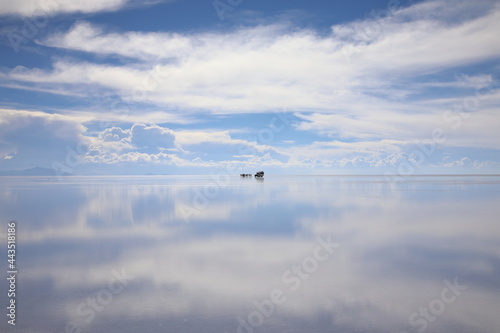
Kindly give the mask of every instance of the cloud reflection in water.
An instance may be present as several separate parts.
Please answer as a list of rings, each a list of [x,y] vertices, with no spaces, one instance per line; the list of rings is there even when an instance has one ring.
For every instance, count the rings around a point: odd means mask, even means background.
[[[264,183],[234,178],[186,224],[179,206],[192,204],[194,192],[212,181],[209,177],[152,177],[67,177],[62,184],[53,179],[4,177],[0,186],[0,215],[4,221],[18,220],[20,273],[19,294],[19,326],[27,332],[63,332],[68,321],[83,322],[76,310],[80,304],[106,286],[114,270],[125,268],[136,279],[87,325],[80,326],[89,331],[123,332],[150,331],[210,332],[237,332],[237,317],[246,318],[255,308],[255,301],[267,300],[272,289],[283,289],[286,299],[256,332],[352,332],[356,331],[383,332],[417,331],[408,322],[409,315],[439,296],[444,279],[457,279],[469,288],[434,321],[429,323],[428,331],[494,332],[500,323],[496,312],[499,306],[500,236],[498,224],[500,188],[500,177],[413,177],[392,187],[378,176],[334,177],[267,177]],[[341,246],[294,291],[281,279],[284,272],[310,256],[320,237],[330,236]]]

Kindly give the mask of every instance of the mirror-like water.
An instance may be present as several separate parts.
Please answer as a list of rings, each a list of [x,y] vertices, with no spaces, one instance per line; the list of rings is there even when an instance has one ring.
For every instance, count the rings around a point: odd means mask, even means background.
[[[237,177],[183,176],[150,176],[146,177],[67,177],[61,182],[51,177],[0,177],[1,256],[3,276],[7,276],[7,223],[15,219],[17,240],[16,329],[20,332],[328,332],[496,332],[500,326],[500,176],[429,176],[409,177],[401,181],[389,182],[382,176],[268,176],[262,181]],[[6,314],[8,282],[3,279],[0,298]],[[3,313],[0,328],[8,327],[8,317]]]

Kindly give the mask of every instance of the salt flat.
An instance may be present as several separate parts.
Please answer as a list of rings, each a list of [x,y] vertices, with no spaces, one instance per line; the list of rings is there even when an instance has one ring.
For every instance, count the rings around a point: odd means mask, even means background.
[[[17,258],[18,262],[17,329],[22,332],[249,332],[495,332],[500,325],[498,310],[500,306],[500,204],[500,176],[414,176],[392,181],[383,176],[274,176],[266,174],[263,180],[233,176],[154,176],[78,177],[0,177],[0,216],[7,235],[7,221],[17,221]],[[0,243],[6,261],[7,238],[3,236]],[[7,327],[7,320],[1,320],[0,327]]]

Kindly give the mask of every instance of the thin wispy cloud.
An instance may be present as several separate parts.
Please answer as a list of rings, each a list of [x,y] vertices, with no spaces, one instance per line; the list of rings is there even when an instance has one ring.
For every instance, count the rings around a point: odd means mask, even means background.
[[[0,16],[12,15],[37,17],[44,16],[51,16],[60,14],[79,13],[94,13],[120,10],[128,6],[141,5],[150,5],[163,1],[145,1],[141,2],[134,0],[74,0],[70,1],[64,0],[26,0],[18,1],[0,0]]]
[[[261,112],[282,107],[285,98],[288,107],[302,110],[342,112],[377,104],[385,108],[386,100],[399,94],[408,94],[413,87],[399,88],[400,82],[449,69],[494,59],[500,55],[500,48],[496,32],[500,30],[496,7],[484,15],[459,24],[448,23],[446,13],[431,20],[425,18],[419,5],[399,11],[405,19],[401,20],[398,12],[378,23],[378,30],[362,49],[351,52],[348,48],[360,46],[353,40],[360,35],[366,37],[374,22],[370,20],[333,26],[331,35],[324,37],[311,30],[290,31],[290,27],[277,25],[242,28],[234,32],[186,34],[170,33],[107,33],[87,22],[76,23],[69,32],[50,36],[39,42],[43,45],[100,54],[116,55],[137,59],[140,63],[123,65],[90,63],[79,61],[56,60],[51,70],[18,67],[8,74],[9,79],[19,82],[52,83],[99,85],[117,92],[126,100],[144,102],[178,108],[184,111],[205,109],[214,112]],[[434,6],[428,10],[436,17]],[[374,93],[382,98],[373,98]]]

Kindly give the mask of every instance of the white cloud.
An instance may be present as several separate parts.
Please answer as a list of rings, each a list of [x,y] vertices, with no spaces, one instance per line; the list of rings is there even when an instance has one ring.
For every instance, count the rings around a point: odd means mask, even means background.
[[[147,103],[188,111],[204,110],[221,113],[260,112],[287,107],[294,110],[334,113],[349,113],[357,110],[376,111],[386,109],[401,113],[416,109],[404,103],[404,98],[426,85],[405,86],[401,83],[426,74],[497,58],[500,54],[500,49],[495,31],[500,30],[496,6],[462,22],[448,22],[452,6],[444,6],[441,1],[433,1],[444,13],[434,13],[435,6],[412,6],[380,20],[368,20],[334,26],[331,35],[321,36],[312,30],[294,28],[287,25],[266,25],[225,32],[178,34],[180,33],[109,32],[85,22],[79,22],[67,33],[54,35],[39,42],[45,45],[78,50],[100,54],[111,54],[139,59],[142,62],[121,66],[62,60],[55,61],[53,70],[28,69],[20,67],[8,73],[6,79],[19,82],[67,84],[70,90],[83,85],[104,87],[116,92],[127,102]],[[371,37],[366,46],[360,48],[355,38],[370,25],[380,25],[378,32]],[[466,7],[462,2],[461,7],[464,11],[474,8],[473,3]]]
[[[121,164],[125,165],[138,164],[165,165],[187,167],[231,168],[236,169],[251,166],[284,166],[289,159],[287,153],[275,147],[239,139],[233,139],[228,131],[190,130],[176,131],[154,124],[135,123],[128,129],[113,127],[107,128],[93,137],[89,138],[93,143],[83,157],[84,163],[111,164]],[[238,152],[247,152],[248,154],[238,155]]]
[[[1,147],[0,154],[4,155],[11,156],[0,161],[1,168],[26,168],[36,166],[50,167],[52,162],[64,162],[72,152],[80,150],[91,142],[83,135],[85,128],[81,123],[89,119],[86,118],[71,117],[55,114],[50,114],[38,111],[15,110],[9,109],[0,109],[0,139]]]
[[[483,1],[477,4],[466,1],[435,0],[416,4],[378,19],[372,18],[333,26],[331,34],[323,35],[311,29],[302,29],[280,23],[241,28],[223,32],[170,33],[166,32],[113,32],[87,22],[77,22],[68,32],[55,34],[37,42],[47,46],[87,52],[100,55],[100,63],[57,57],[51,69],[17,67],[2,74],[2,85],[40,91],[59,91],[95,97],[110,95],[117,96],[123,101],[120,110],[111,108],[106,117],[124,122],[149,121],[153,124],[195,122],[198,114],[229,114],[267,112],[286,109],[300,119],[291,129],[299,132],[294,147],[283,148],[232,138],[231,122],[222,123],[225,130],[170,130],[157,125],[136,125],[132,129],[111,128],[91,139],[95,145],[88,159],[107,163],[147,161],[180,165],[223,166],[232,163],[313,167],[319,165],[330,166],[363,165],[378,166],[397,165],[418,141],[431,139],[433,130],[442,129],[447,137],[437,147],[499,149],[500,91],[495,89],[495,73],[461,70],[500,58],[500,48],[496,31],[500,31],[499,8],[495,1]],[[302,132],[314,133],[314,143],[300,144]],[[120,62],[107,62],[107,55],[123,57]],[[447,72],[451,69],[458,73],[453,81]],[[102,117],[94,111],[78,113]],[[465,153],[453,159],[472,155]],[[436,163],[437,155],[429,162]],[[9,150],[0,152],[5,157]]]
[[[177,158],[176,154],[159,153],[155,154],[149,153],[143,153],[135,151],[124,153],[113,153],[101,152],[98,154],[91,154],[84,156],[85,162],[92,163],[106,164],[129,163],[136,163],[159,164],[172,165],[176,161],[182,161],[182,159]]]
[[[493,170],[496,168],[500,167],[500,162],[496,161],[486,160],[473,160],[468,157],[463,157],[456,160],[450,161],[446,158],[441,162],[435,165],[438,167],[451,168],[472,167],[479,170],[486,168]]]
[[[131,143],[138,148],[155,148],[159,149],[164,148],[171,148],[175,147],[175,136],[174,132],[167,128],[161,127],[157,125],[153,124],[148,125],[144,124],[134,124],[130,130],[131,134]]]
[[[66,33],[61,33],[55,34],[42,41],[41,43],[48,46],[77,50],[94,53],[115,55],[146,60],[175,59],[188,56],[190,52],[194,47],[192,38],[176,33],[159,32],[155,33],[125,32],[127,33],[106,33],[104,29],[84,21],[79,21]]]
[[[99,139],[106,142],[115,142],[120,141],[129,137],[130,137],[130,131],[128,130],[122,130],[121,128],[117,127],[110,127],[112,128],[107,128],[102,132],[99,135]]]
[[[238,151],[246,151],[250,150],[254,152],[267,152],[282,153],[280,150],[272,146],[259,143],[258,142],[239,139],[233,139],[229,131],[207,131],[185,130],[177,132],[178,141],[181,145],[186,147],[195,145],[211,143],[228,145],[229,146],[233,146],[232,150],[235,152]]]
[[[407,140],[417,137],[422,137],[426,128],[432,128],[433,124],[439,123],[440,120],[438,116],[430,114],[405,114],[382,109],[375,112],[371,110],[364,112],[354,112],[350,114],[323,114],[319,113],[307,114],[297,114],[298,117],[305,120],[296,125],[297,130],[316,131],[327,136],[345,139],[350,139],[354,138],[361,140],[381,139],[385,138],[389,140]]]
[[[4,0],[0,0],[0,15],[39,16],[37,17],[50,16],[57,14],[76,13],[93,13],[105,11],[116,11],[128,5],[140,4],[140,2],[135,0],[41,0],[20,0],[16,1]],[[147,1],[146,4],[155,3],[152,1]]]
[[[482,85],[487,86],[493,84],[494,80],[491,74],[487,74],[471,75],[462,74],[458,75],[456,80],[448,82],[436,81],[432,82],[432,81],[422,83],[420,86],[422,87],[439,88],[455,88],[476,89],[477,87]]]
[[[90,119],[50,114],[37,111],[9,110],[1,110],[0,115],[1,169],[16,169],[37,166],[51,167],[54,162],[61,163],[73,173],[79,173],[81,167],[88,170],[89,166],[112,165],[121,165],[123,172],[142,172],[136,167],[145,166],[165,166],[178,167],[228,169],[236,174],[249,168],[321,169],[378,168],[393,168],[405,163],[414,163],[416,158],[409,153],[417,146],[409,141],[392,140],[380,138],[361,141],[344,142],[339,140],[319,141],[307,144],[281,148],[240,139],[234,139],[228,131],[200,130],[190,130],[176,131],[154,124],[133,124],[129,128],[111,127],[93,135],[81,124]],[[488,170],[495,168],[499,163],[490,160],[462,159],[459,154],[449,155],[448,160],[438,161],[443,152],[440,146],[436,146],[431,156],[427,156],[423,167],[431,166],[441,168],[459,168],[463,167]],[[458,140],[450,138],[454,143]]]

